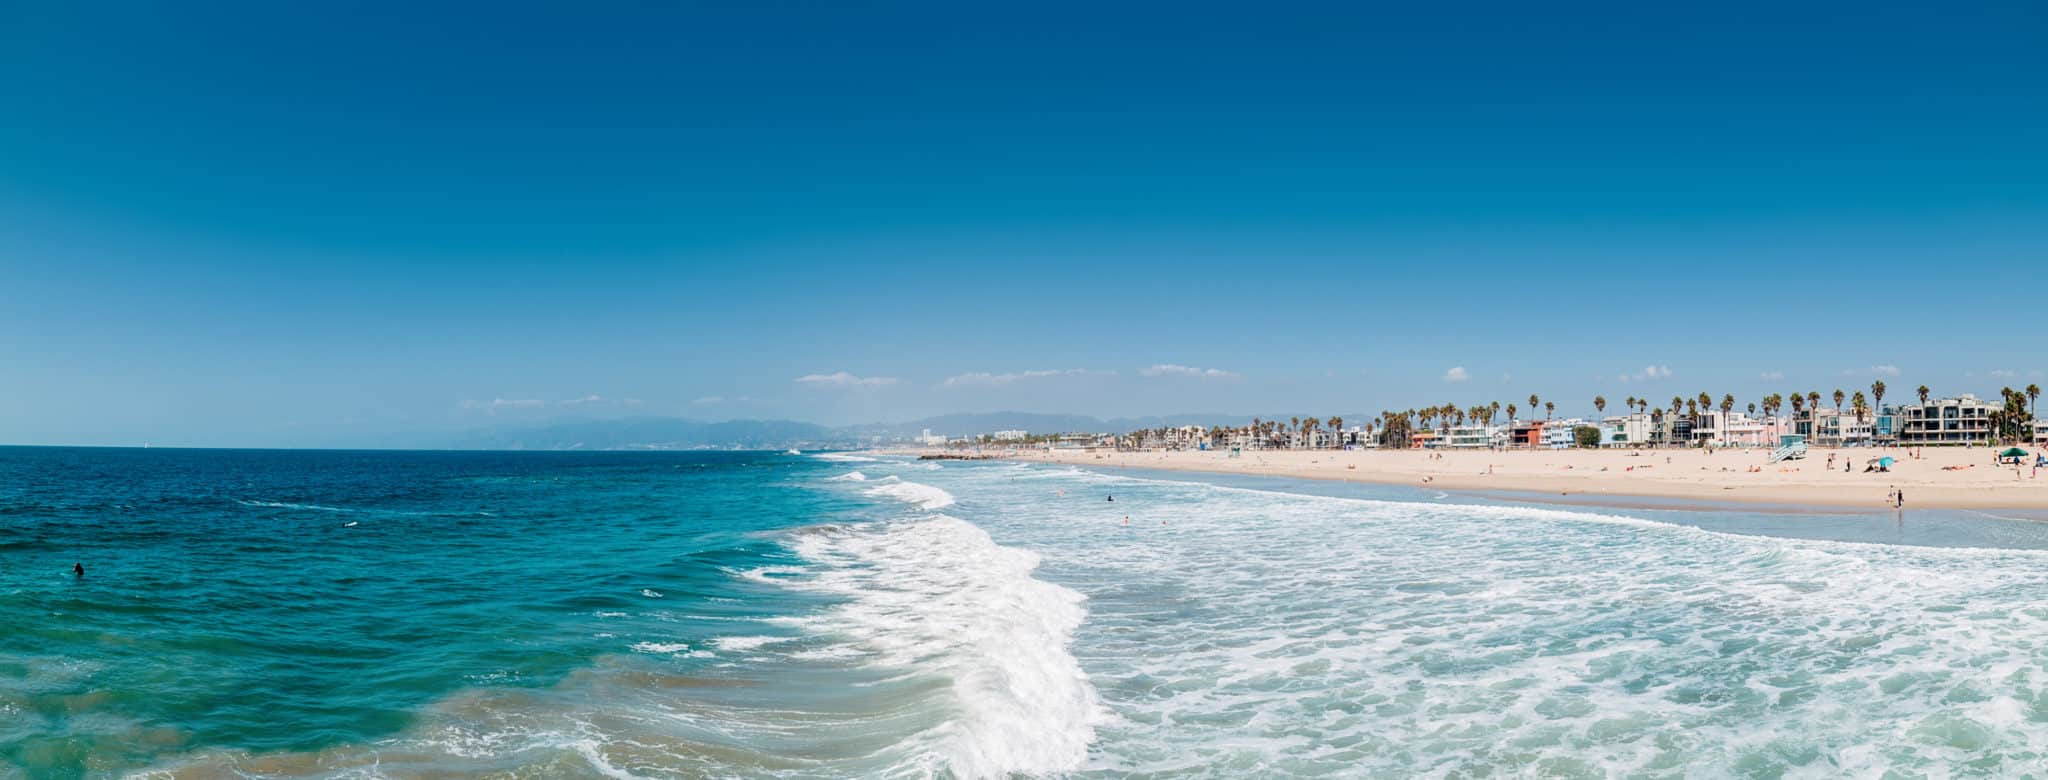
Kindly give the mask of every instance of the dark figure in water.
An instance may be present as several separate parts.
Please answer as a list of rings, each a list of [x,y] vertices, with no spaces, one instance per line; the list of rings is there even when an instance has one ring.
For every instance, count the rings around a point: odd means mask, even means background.
[[[76,562],[74,564],[74,574],[78,577],[83,577],[85,574],[85,570],[82,565],[82,563]]]
[[[1106,500],[1109,502],[1113,502],[1114,500],[1113,495],[1109,495]]]

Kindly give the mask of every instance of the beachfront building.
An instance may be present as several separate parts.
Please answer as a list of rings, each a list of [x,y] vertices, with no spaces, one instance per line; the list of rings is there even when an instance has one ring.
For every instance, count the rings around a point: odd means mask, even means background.
[[[1543,423],[1539,420],[1513,420],[1507,427],[1506,446],[1518,448],[1533,448],[1541,445],[1542,427]]]
[[[1690,433],[1690,441],[1699,446],[1732,447],[1748,447],[1775,446],[1779,434],[1787,432],[1779,420],[1761,417],[1753,417],[1743,412],[1710,410],[1697,415]]]
[[[947,442],[947,438],[944,434],[934,435],[929,428],[921,430],[921,435],[915,439],[919,444],[930,447],[935,447],[944,446]]]
[[[1601,424],[1601,444],[1602,448],[1617,447],[1638,447],[1647,446],[1651,441],[1654,428],[1651,416],[1647,413],[1637,412],[1631,414],[1604,418]]]
[[[1925,403],[1904,403],[1899,405],[1901,424],[1897,433],[1897,443],[1907,446],[1956,445],[1987,442],[1993,437],[1991,415],[1999,409],[1998,405],[1977,399],[1974,395],[1964,394],[1954,398],[1932,399]]]
[[[997,441],[1021,441],[1029,437],[1029,432],[1022,430],[1003,430],[992,433],[992,438]]]
[[[1494,446],[1498,443],[1497,436],[1500,429],[1495,426],[1475,424],[1450,426],[1445,447],[1457,449],[1482,449]]]
[[[1575,429],[1579,426],[1587,424],[1584,420],[1576,418],[1543,421],[1541,425],[1538,441],[1541,447],[1549,449],[1564,449],[1576,446]]]
[[[2048,445],[2048,420],[2035,420],[2032,424],[2032,433],[2031,440],[2034,445]]]
[[[1690,416],[1667,414],[1662,415],[1661,421],[1654,426],[1652,432],[1652,443],[1657,445],[1676,446],[1688,446],[1692,443],[1693,422]]]
[[[1858,418],[1853,412],[1825,407],[1805,410],[1795,418],[1792,432],[1803,436],[1815,447],[1851,447],[1870,446],[1875,443],[1874,420],[1869,417]]]
[[[1873,426],[1872,435],[1876,444],[1883,446],[1896,444],[1904,419],[1903,413],[1897,405],[1888,405],[1878,409]]]

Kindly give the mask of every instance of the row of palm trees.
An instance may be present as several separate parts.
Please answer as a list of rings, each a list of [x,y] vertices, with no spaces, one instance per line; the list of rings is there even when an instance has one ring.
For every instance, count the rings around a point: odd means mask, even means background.
[[[1396,411],[1387,410],[1360,425],[1362,438],[1390,446],[1404,446],[1417,431],[1438,431],[1448,436],[1450,428],[1473,423],[1490,426],[1503,411],[1510,422],[1518,420],[1523,407],[1495,402],[1462,407],[1454,403]],[[1285,422],[1254,418],[1249,426],[1209,428],[1210,441],[1222,441],[1231,436],[1242,436],[1258,447],[1308,448],[1319,430],[1343,431],[1343,417],[1333,416],[1325,419],[1294,417]],[[1717,409],[1724,414],[1734,411],[1738,403],[1733,394],[1723,394],[1717,401],[1711,393],[1702,392],[1693,397],[1674,396],[1667,407],[1631,395],[1621,402],[1628,411],[1649,414],[1654,424],[1661,425],[1667,417],[1696,421],[1703,414]],[[2024,439],[2041,391],[2037,383],[2020,390],[2004,388],[2004,406],[1992,415],[1993,426],[2001,439]],[[1788,405],[1795,416],[1821,407],[1822,393],[1812,390],[1787,394],[1771,393],[1745,405],[1749,415],[1777,416]],[[1874,409],[1881,409],[1889,387],[1880,379],[1870,384],[1868,397],[1861,389],[1849,394],[1837,387],[1830,396],[1837,409],[1848,409],[1859,422],[1866,420]],[[1541,408],[1547,420],[1554,416],[1556,404],[1532,393],[1527,399],[1529,413]],[[1168,428],[1133,432],[1132,438],[1162,440],[1172,432]],[[1601,394],[1591,400],[1596,411],[1603,416],[1610,402]],[[1927,403],[1932,391],[1922,384],[1915,389],[1921,403]],[[1331,448],[1345,445],[1341,436],[1332,436],[1323,445]]]

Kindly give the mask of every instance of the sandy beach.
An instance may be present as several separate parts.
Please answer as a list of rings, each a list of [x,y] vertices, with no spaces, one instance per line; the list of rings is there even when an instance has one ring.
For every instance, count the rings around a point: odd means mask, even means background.
[[[2023,469],[1994,465],[1991,448],[1964,448],[1814,450],[1805,460],[1768,464],[1768,450],[1704,450],[1368,451],[1254,451],[1233,457],[1227,452],[1020,450],[1001,457],[1033,462],[1257,475],[1426,486],[1456,491],[1512,491],[1545,494],[1567,500],[1574,496],[1625,496],[1873,508],[1891,506],[1888,496],[1894,488],[1904,491],[1906,508],[2009,508],[2048,509],[2048,479],[2036,479],[2031,455]],[[1864,472],[1867,460],[1887,456],[1897,459],[1889,472]]]

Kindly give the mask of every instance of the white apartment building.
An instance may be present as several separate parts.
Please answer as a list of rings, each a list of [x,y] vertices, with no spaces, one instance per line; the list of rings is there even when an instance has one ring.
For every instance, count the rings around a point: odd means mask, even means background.
[[[1604,418],[1600,427],[1602,431],[1601,447],[1628,447],[1647,446],[1651,441],[1654,428],[1651,417],[1648,413],[1637,412],[1624,415]]]
[[[1461,449],[1481,449],[1495,446],[1496,427],[1481,425],[1455,425],[1450,427],[1445,447]]]
[[[1977,399],[1974,395],[1964,394],[1954,398],[1933,399],[1925,403],[1901,403],[1896,410],[1900,428],[1897,435],[1900,445],[1956,445],[1987,442],[1992,434],[1991,414],[1999,409],[1998,405]]]

